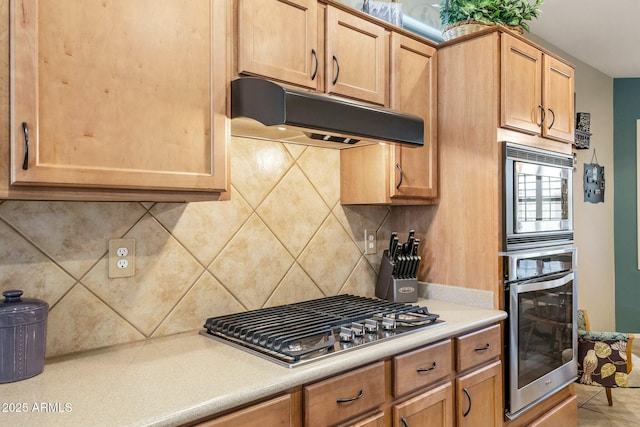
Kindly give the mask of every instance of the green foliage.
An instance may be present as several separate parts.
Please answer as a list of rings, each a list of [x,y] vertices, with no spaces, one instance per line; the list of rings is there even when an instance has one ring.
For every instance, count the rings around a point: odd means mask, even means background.
[[[525,30],[529,31],[528,21],[539,16],[540,12],[540,7],[544,0],[534,0],[533,4],[528,0],[443,0],[441,3],[440,14],[441,22],[445,25],[467,20],[472,20],[488,24],[493,23],[516,27],[520,27]],[[446,6],[447,1],[449,2],[448,11],[448,22]]]

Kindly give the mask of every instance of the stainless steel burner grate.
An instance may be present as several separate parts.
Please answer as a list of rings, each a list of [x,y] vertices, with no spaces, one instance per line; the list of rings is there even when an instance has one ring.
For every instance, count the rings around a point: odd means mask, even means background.
[[[442,323],[437,314],[430,313],[426,307],[350,295],[339,295],[296,303],[210,318],[206,320],[204,334],[220,338],[234,344],[277,359],[289,366],[329,354],[393,337],[405,332]]]

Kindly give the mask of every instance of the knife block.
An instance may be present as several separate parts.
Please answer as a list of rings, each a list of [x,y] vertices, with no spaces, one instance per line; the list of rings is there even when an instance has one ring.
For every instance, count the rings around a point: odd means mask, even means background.
[[[394,302],[401,302],[406,303],[417,302],[418,298],[417,287],[417,278],[402,278],[394,277],[393,274],[395,263],[390,259],[388,250],[384,250],[380,268],[378,272],[375,295],[379,298]]]

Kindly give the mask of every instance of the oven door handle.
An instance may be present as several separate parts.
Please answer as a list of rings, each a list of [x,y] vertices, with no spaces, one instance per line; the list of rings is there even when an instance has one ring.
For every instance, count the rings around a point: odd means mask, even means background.
[[[515,283],[510,286],[515,287],[518,293],[539,290],[544,290],[559,287],[573,280],[574,280],[574,272],[571,271],[551,276],[540,277],[529,279],[519,283]]]

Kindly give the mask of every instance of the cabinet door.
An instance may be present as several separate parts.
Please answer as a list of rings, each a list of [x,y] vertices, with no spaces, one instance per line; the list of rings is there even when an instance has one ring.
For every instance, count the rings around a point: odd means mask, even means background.
[[[393,407],[393,427],[420,427],[424,426],[443,427],[453,426],[453,389],[452,384],[448,382],[413,398],[405,402],[398,404]],[[486,425],[490,424],[476,424],[476,426]]]
[[[223,427],[227,426],[244,427],[283,426],[281,427],[299,426],[299,421],[293,417],[296,412],[293,407],[294,403],[291,395],[285,395],[232,413],[228,415],[198,424],[197,427]]]
[[[501,126],[533,134],[540,134],[544,115],[542,101],[542,52],[532,46],[506,34],[502,34],[501,39]]]
[[[227,188],[226,129],[226,0],[193,0],[187,8],[181,0],[165,0],[160,4],[154,0],[118,1],[42,1],[11,1],[11,184],[130,189],[223,191]]]
[[[391,109],[422,117],[425,125],[424,147],[412,147],[397,145],[392,149],[391,164],[393,177],[390,181],[389,197],[433,198],[437,197],[437,107],[436,52],[435,48],[408,37],[395,33],[391,33]]]
[[[570,143],[574,142],[574,69],[558,60],[548,55],[544,55],[543,60],[544,66],[543,91],[543,100],[546,111],[545,120],[542,131],[542,136],[563,141]]]
[[[486,366],[482,367],[456,379],[456,412],[457,426],[466,426],[470,427],[483,426],[495,426],[502,425],[503,420],[502,403],[502,365],[500,360]]]
[[[348,423],[340,427],[384,427],[384,413],[378,413],[372,416],[354,423]]]
[[[326,41],[326,54],[325,61],[327,69],[325,86],[328,93],[340,95],[385,106],[387,102],[388,56],[387,51],[388,45],[384,38],[386,33],[384,28],[334,7],[327,6]]]
[[[314,89],[317,88],[319,61],[318,63],[317,14],[317,0],[237,0],[238,10],[238,28],[237,32],[238,54],[238,73],[258,75]]]

